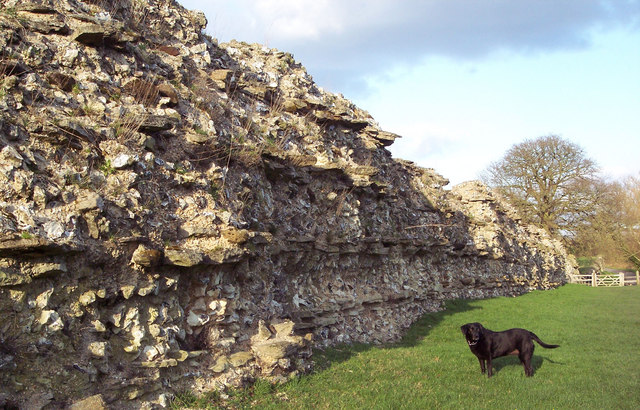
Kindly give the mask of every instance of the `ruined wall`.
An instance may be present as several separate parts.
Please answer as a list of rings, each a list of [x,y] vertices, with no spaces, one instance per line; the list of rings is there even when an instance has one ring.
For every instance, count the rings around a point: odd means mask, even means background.
[[[444,299],[513,295],[560,285],[575,267],[560,244],[535,227],[522,225],[513,211],[479,182],[471,182],[444,191],[447,181],[432,171],[392,157],[385,148],[398,136],[381,130],[370,116],[341,96],[322,91],[290,54],[243,43],[220,44],[200,32],[206,24],[203,14],[185,10],[170,0],[108,2],[63,0],[23,2],[3,0],[0,15],[0,169],[0,404],[57,408],[87,398],[121,408],[164,405],[177,388],[209,389],[265,377],[280,381],[309,368],[310,347],[355,342],[381,343],[397,340],[422,313],[441,309]]]

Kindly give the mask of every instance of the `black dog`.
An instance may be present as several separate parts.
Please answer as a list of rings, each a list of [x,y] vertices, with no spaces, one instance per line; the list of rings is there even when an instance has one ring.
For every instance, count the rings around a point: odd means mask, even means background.
[[[543,342],[532,332],[524,329],[515,328],[499,332],[495,332],[485,328],[479,323],[469,323],[461,326],[461,330],[465,337],[472,353],[476,355],[480,363],[481,373],[485,374],[485,361],[487,362],[488,372],[488,377],[492,377],[492,359],[508,355],[517,355],[524,366],[526,376],[533,376],[533,371],[531,361],[534,350],[533,339],[544,348],[556,348],[560,345],[550,345]]]

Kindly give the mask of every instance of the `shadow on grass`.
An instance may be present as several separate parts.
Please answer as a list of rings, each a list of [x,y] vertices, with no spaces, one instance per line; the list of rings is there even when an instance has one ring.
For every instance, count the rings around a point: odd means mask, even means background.
[[[521,368],[523,376],[524,374],[524,368],[522,364],[517,356],[507,356],[493,359],[493,376],[497,375],[503,368],[513,366]],[[537,370],[541,367],[543,362],[543,358],[538,356],[534,355],[531,361],[532,366],[534,371],[534,376]]]
[[[448,316],[459,313],[474,310],[481,310],[482,307],[472,305],[471,303],[479,301],[472,299],[457,299],[445,301],[445,310],[437,312],[425,314],[412,325],[408,330],[405,336],[397,343],[385,347],[414,347],[423,339],[429,335],[430,331]],[[460,323],[461,327],[464,323]]]
[[[474,306],[470,303],[477,301],[470,299],[445,300],[445,309],[441,311],[427,313],[410,326],[405,335],[399,342],[379,345],[361,343],[340,345],[335,346],[324,350],[318,349],[314,350],[315,372],[323,371],[331,367],[331,365],[340,363],[348,360],[355,355],[374,349],[388,349],[414,347],[423,339],[428,336],[431,330],[433,329],[448,316],[459,313],[473,310],[482,309],[482,307]]]
[[[517,356],[505,356],[493,360],[493,369],[494,375],[498,373],[502,368],[510,366],[517,366],[521,367],[524,375],[524,368]],[[534,372],[534,377],[536,372],[540,369],[545,361],[547,361],[553,364],[564,365],[564,363],[554,361],[544,356],[538,356],[534,353],[531,361]]]

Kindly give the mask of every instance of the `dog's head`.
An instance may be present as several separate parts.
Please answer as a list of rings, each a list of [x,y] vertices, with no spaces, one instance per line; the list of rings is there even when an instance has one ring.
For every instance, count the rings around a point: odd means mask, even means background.
[[[469,323],[461,326],[461,330],[465,337],[469,346],[473,346],[477,344],[481,337],[484,327],[479,323],[475,322],[473,323]]]

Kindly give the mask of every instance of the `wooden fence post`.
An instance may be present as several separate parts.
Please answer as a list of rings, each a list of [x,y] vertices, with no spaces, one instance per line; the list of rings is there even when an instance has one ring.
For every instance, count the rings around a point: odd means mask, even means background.
[[[619,286],[624,287],[625,285],[625,274],[623,273],[619,273],[619,279],[620,283]]]
[[[597,286],[596,279],[596,274],[595,270],[593,271],[592,272],[592,281],[591,285],[592,287],[596,287]]]
[[[637,270],[636,273],[636,285],[640,286],[640,271]]]

